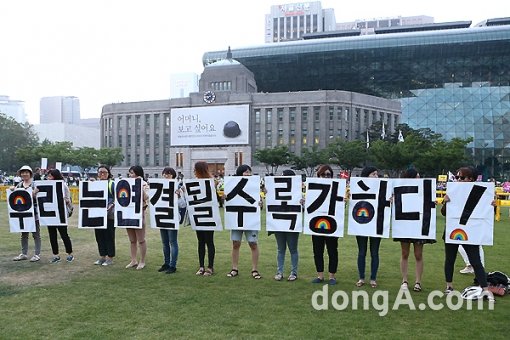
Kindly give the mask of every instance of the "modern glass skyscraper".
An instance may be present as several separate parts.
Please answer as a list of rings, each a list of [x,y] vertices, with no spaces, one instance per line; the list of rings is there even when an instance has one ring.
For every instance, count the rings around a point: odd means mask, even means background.
[[[473,142],[469,146],[477,164],[486,167],[486,174],[501,175],[510,169],[510,131],[507,127],[510,120],[510,18],[488,20],[483,27],[470,27],[471,21],[450,23],[380,28],[376,29],[373,35],[335,37],[265,45],[232,50],[232,56],[254,73],[259,91],[270,92],[325,90],[345,90],[400,100],[402,104],[402,121],[414,128],[430,128],[447,138],[460,137],[473,137]],[[223,58],[227,51],[205,52],[203,59],[204,65]]]

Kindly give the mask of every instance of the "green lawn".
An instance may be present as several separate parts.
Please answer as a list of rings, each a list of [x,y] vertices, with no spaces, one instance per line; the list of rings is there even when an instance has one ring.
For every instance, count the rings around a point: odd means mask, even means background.
[[[70,232],[76,256],[74,263],[49,264],[51,253],[46,229],[42,228],[43,245],[42,260],[38,263],[11,261],[20,251],[19,235],[9,233],[5,201],[0,206],[0,308],[1,339],[69,338],[104,339],[138,338],[142,339],[189,338],[400,338],[507,338],[510,296],[497,298],[494,310],[475,310],[410,310],[406,305],[381,317],[375,307],[368,310],[335,310],[317,311],[312,308],[311,295],[323,286],[309,283],[315,276],[310,236],[300,235],[299,279],[295,282],[273,281],[276,264],[276,246],[274,237],[262,232],[260,238],[260,271],[264,279],[257,281],[250,277],[250,253],[247,244],[242,245],[239,278],[227,278],[226,273],[231,269],[229,232],[216,232],[216,274],[209,278],[195,276],[197,261],[195,233],[188,227],[179,232],[180,251],[177,274],[168,275],[156,272],[163,261],[159,231],[151,229],[147,231],[148,253],[147,267],[141,271],[123,269],[129,261],[127,236],[125,230],[117,230],[117,256],[112,267],[94,266],[97,250],[93,231],[75,229],[76,217],[72,219]],[[379,289],[388,291],[391,308],[397,295],[401,280],[399,269],[400,245],[392,240],[383,240],[380,252],[381,261],[378,278]],[[429,292],[444,289],[443,264],[443,241],[425,246],[425,269],[422,293],[411,293],[415,304],[425,303]],[[339,289],[350,294],[355,289],[357,248],[354,236],[347,236],[339,240],[339,258],[338,285],[329,289],[329,296]],[[485,247],[486,269],[510,273],[509,251],[510,223],[505,208],[503,221],[495,224],[495,246]],[[457,273],[464,266],[459,255],[454,281],[455,287],[461,289],[471,284],[473,276]],[[438,216],[438,240],[443,230],[444,220]],[[414,259],[410,259],[410,283],[414,278]],[[374,290],[365,285],[362,289],[372,296]],[[33,239],[29,240],[31,254],[33,250]],[[286,273],[290,259],[287,253]],[[445,302],[442,297],[434,302]]]

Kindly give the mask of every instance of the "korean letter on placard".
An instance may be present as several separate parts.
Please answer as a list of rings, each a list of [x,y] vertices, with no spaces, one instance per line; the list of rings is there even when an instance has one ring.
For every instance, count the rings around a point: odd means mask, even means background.
[[[301,203],[302,195],[302,176],[265,176],[266,200],[266,230],[268,231],[302,232],[303,228],[303,216]]]
[[[350,181],[350,199],[348,213],[348,235],[379,237],[388,238],[390,227],[390,198],[392,191],[390,181],[385,179],[371,178],[362,178],[352,177]]]
[[[230,176],[225,178],[225,185],[224,189],[225,195],[225,228],[235,230],[260,230],[260,176]]]
[[[32,195],[32,188],[27,189],[17,189],[12,191],[7,188],[8,206],[8,214],[9,218],[10,232],[36,232],[36,225]]]
[[[436,179],[392,179],[393,191],[392,218],[392,238],[432,239],[436,238],[436,207],[435,203],[436,195]]]
[[[38,190],[36,197],[39,211],[39,220],[41,225],[50,226],[64,226],[68,224],[66,206],[64,198],[64,183],[61,179],[56,181],[35,181],[34,184]]]
[[[219,205],[213,180],[211,179],[188,179],[184,181],[185,194],[188,204],[188,211],[191,225],[193,230],[200,230],[219,231],[223,229],[219,211]]]
[[[494,207],[490,204],[494,198],[495,191],[493,182],[448,182],[446,193],[450,199],[446,207],[446,220],[445,243],[481,245],[493,245],[494,217]]]
[[[143,203],[142,182],[142,178],[130,178],[122,179],[116,178],[115,183],[115,227],[120,228],[132,228],[141,229],[143,221]]]
[[[177,205],[177,196],[176,192],[177,188],[177,183],[175,179],[152,178],[149,183],[149,203],[151,228],[164,229],[179,229],[179,215]]]
[[[108,181],[80,181],[79,186],[79,205],[78,228],[93,229],[107,229],[107,214],[108,192]]]
[[[304,230],[304,234],[326,236],[343,237],[344,229],[345,203],[346,183],[346,179],[309,178],[307,178],[306,183],[305,217]]]

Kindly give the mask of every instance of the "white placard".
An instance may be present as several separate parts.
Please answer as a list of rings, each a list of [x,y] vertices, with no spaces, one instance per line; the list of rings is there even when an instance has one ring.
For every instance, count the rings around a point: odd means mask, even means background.
[[[392,192],[391,183],[388,179],[370,178],[364,178],[352,177],[350,181],[350,199],[348,213],[348,234],[351,235],[389,238],[391,210],[390,207],[390,199]]]
[[[494,207],[490,204],[494,199],[494,195],[495,191],[493,182],[448,182],[446,193],[451,201],[447,203],[446,210],[446,220],[445,243],[480,245],[493,245],[494,217]]]
[[[303,215],[301,202],[302,198],[302,176],[265,176],[266,200],[266,231],[272,231],[295,232],[302,232],[303,228]]]
[[[149,183],[149,204],[151,228],[162,229],[179,229],[179,213],[177,205],[177,196],[176,191],[178,187],[178,182],[174,179],[156,178],[152,178]]]
[[[62,162],[56,162],[55,168],[60,171],[61,171],[62,166]]]
[[[226,229],[235,230],[261,230],[260,207],[260,176],[229,176],[224,178],[225,210],[224,216]]]
[[[61,180],[44,180],[42,181],[35,181],[34,184],[38,191],[36,195],[40,224],[46,226],[68,226],[68,221],[67,210],[65,200],[65,191],[64,187],[65,183]]]
[[[393,238],[436,239],[436,207],[435,203],[436,197],[436,179],[392,179],[393,191],[392,218],[391,226]]]
[[[344,231],[345,204],[346,184],[346,179],[315,178],[306,178],[306,191],[304,223],[304,234],[323,236],[343,237]]]
[[[131,178],[121,179],[117,178],[115,181],[115,227],[120,228],[128,228],[141,229],[143,226],[143,218],[144,212],[143,207],[144,183],[141,178]]]
[[[47,169],[47,167],[48,159],[46,158],[41,158],[41,169],[45,169],[43,170]]]
[[[221,231],[223,228],[219,210],[219,205],[213,180],[211,179],[189,179],[184,181],[185,194],[190,222],[193,230],[216,231]]]
[[[36,225],[32,195],[32,188],[27,189],[17,189],[12,191],[9,189],[6,190],[8,199],[7,200],[10,232],[16,233],[21,232],[36,232]]]
[[[108,186],[109,181],[105,180],[106,181],[79,181],[79,205],[78,224],[78,228],[89,229],[107,229]]]

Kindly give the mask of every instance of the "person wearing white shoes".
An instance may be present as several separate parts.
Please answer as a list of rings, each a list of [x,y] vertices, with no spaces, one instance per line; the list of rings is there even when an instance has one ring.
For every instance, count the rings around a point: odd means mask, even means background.
[[[35,222],[36,224],[36,231],[32,233],[34,241],[35,247],[35,251],[34,256],[30,258],[30,262],[36,262],[40,260],[41,242],[40,233],[39,216],[38,212],[37,201],[35,198],[37,191],[32,180],[33,172],[30,166],[24,165],[19,169],[18,174],[21,178],[21,182],[16,185],[16,187],[13,186],[9,189],[13,190],[22,188],[26,190],[30,188],[32,189]],[[21,232],[21,242],[22,252],[12,260],[15,261],[20,261],[28,259],[28,246],[29,232]]]
[[[462,274],[473,274],[474,270],[471,264],[470,263],[468,256],[462,245],[460,245],[458,250],[462,257],[465,263],[465,268],[461,269],[459,272]],[[480,246],[479,247],[480,258],[483,266],[485,266],[484,261],[484,253],[483,248],[484,247]]]

